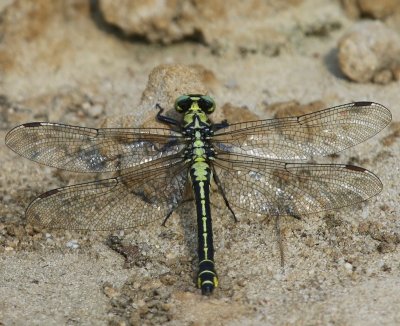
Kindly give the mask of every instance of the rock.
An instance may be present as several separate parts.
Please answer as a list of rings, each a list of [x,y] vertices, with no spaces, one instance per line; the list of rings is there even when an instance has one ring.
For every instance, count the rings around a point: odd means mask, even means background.
[[[343,73],[349,78],[354,81],[364,83],[371,81],[375,83],[385,84],[394,79],[400,66],[400,37],[392,30],[379,21],[367,21],[356,24],[355,27],[340,40],[338,46],[339,49],[338,54],[339,66]]]
[[[151,42],[157,42],[166,44],[187,39],[202,41],[212,25],[225,19],[228,5],[221,1],[214,1],[208,4],[205,0],[199,5],[190,2],[178,1],[161,1],[149,0],[145,1],[131,0],[118,1],[106,0],[99,0],[99,8],[106,22],[120,28],[124,34],[141,37]]]
[[[397,0],[383,0],[379,1],[373,0],[342,0],[341,2],[344,9],[349,16],[354,18],[363,17],[370,17],[376,19],[382,19],[387,17],[391,15],[396,12],[400,12],[400,2]]]
[[[176,0],[172,1],[161,1],[149,0],[145,1],[133,0],[114,1],[110,0],[99,0],[98,9],[107,24],[119,27],[123,35],[136,37],[150,42],[167,44],[189,40],[209,45],[215,53],[220,53],[235,44],[238,51],[246,53],[261,52],[271,56],[277,55],[285,45],[287,38],[284,29],[275,26],[274,21],[270,21],[266,18],[275,18],[278,13],[284,12],[301,5],[304,0],[277,1],[217,1],[213,0],[191,1]]]
[[[177,97],[183,94],[208,94],[218,82],[213,72],[200,65],[163,64],[158,66],[153,69],[149,76],[147,85],[140,102],[138,109],[149,112],[148,117],[140,127],[166,127],[155,120],[155,116],[157,112],[156,105],[157,104],[166,109],[164,113],[176,119],[180,119],[180,115],[173,111],[173,106],[174,102]],[[105,120],[103,126],[108,127],[129,127],[134,126],[135,121],[135,117],[125,116],[124,117],[110,118]]]
[[[382,144],[385,146],[390,146],[396,143],[400,137],[400,122],[394,121],[396,122],[392,122],[389,127],[390,133],[382,139]]]
[[[344,10],[348,16],[354,18],[358,18],[360,15],[360,11],[358,5],[358,1],[356,0],[341,0],[341,4]]]
[[[229,118],[229,123],[235,123],[247,121],[251,121],[260,119],[261,118],[251,111],[245,106],[239,107],[234,105],[230,103],[226,103],[221,107],[221,111],[222,111],[224,116]]]
[[[397,0],[382,0],[378,1],[374,0],[359,0],[358,3],[362,16],[365,16],[377,19],[381,19],[393,14],[396,10],[400,10],[400,2]]]
[[[72,249],[78,249],[79,247],[79,245],[78,240],[71,240],[66,243],[66,247]]]
[[[108,282],[105,282],[103,285],[103,292],[107,297],[112,299],[113,298],[117,297],[117,296],[121,295],[120,291],[113,286],[113,285]]]
[[[291,116],[298,116],[314,112],[326,108],[326,107],[323,101],[319,100],[305,104],[301,104],[297,101],[290,101],[273,103],[266,106],[266,110],[274,115],[274,118],[283,118]]]
[[[118,27],[127,35],[133,35],[142,37],[151,42],[161,42],[166,44],[191,36],[195,35],[195,22],[193,19],[193,13],[189,5],[181,5],[180,1],[157,1],[153,0],[141,1],[136,1],[126,0],[120,1],[102,0],[99,2],[101,11],[106,22]]]
[[[353,265],[348,262],[345,262],[344,266],[345,270],[349,273],[352,273],[353,271]]]

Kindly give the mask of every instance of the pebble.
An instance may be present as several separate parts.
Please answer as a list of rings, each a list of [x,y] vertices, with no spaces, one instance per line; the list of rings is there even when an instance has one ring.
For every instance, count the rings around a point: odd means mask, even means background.
[[[380,84],[386,84],[398,77],[398,71],[400,68],[400,36],[394,31],[389,28],[379,21],[365,21],[355,24],[353,29],[349,32],[339,41],[338,48],[338,60],[341,71],[351,80],[362,83],[372,82]]]
[[[110,284],[108,282],[104,284],[103,289],[103,293],[109,298],[114,298],[120,295],[120,292]]]
[[[353,271],[353,265],[347,262],[344,264],[344,266],[347,272],[352,273]]]
[[[285,276],[281,273],[277,273],[273,275],[273,279],[277,281],[282,281],[284,277]]]
[[[79,244],[77,240],[71,240],[67,242],[66,246],[71,249],[77,249],[79,248]]]
[[[400,11],[400,2],[397,0],[342,0],[342,5],[346,13],[350,16],[354,18],[363,17],[370,17],[376,19],[382,19],[392,15]]]

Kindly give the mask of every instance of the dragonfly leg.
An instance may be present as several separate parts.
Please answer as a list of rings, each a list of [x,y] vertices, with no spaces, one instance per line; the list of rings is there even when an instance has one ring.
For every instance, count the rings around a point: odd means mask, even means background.
[[[277,215],[275,217],[275,229],[276,231],[279,248],[280,254],[280,259],[281,267],[284,268],[284,250],[283,246],[281,229],[280,224],[280,217],[281,216]]]
[[[193,199],[185,199],[181,201],[178,205],[179,206],[175,208],[168,213],[164,219],[161,225],[165,227],[166,225],[166,223],[169,218],[172,214],[178,207],[184,203],[191,201],[193,201]]]
[[[227,120],[226,119],[224,120],[219,123],[217,123],[213,124],[213,130],[214,132],[219,130],[222,129],[229,127],[229,124]]]
[[[229,209],[233,216],[235,222],[238,222],[238,219],[237,219],[235,214],[229,203],[229,202],[222,187],[221,183],[217,175],[214,167],[212,166],[213,173],[213,177],[215,182],[216,183],[218,188],[221,193],[225,203],[228,209]]]
[[[172,118],[166,116],[162,114],[164,110],[164,108],[162,108],[157,102],[156,107],[159,111],[156,116],[157,120],[163,123],[170,125],[176,126],[180,126],[180,123],[176,120]]]
[[[171,210],[166,216],[161,225],[164,227],[166,226],[166,223],[169,218],[173,212],[175,210]]]
[[[302,219],[300,215],[292,214],[289,215],[298,220],[301,220]]]

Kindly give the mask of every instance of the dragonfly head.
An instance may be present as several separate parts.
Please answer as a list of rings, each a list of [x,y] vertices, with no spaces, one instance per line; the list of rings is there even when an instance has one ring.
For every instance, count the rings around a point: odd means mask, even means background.
[[[183,95],[178,97],[175,102],[175,110],[181,113],[185,113],[189,111],[196,111],[200,110],[207,114],[211,114],[215,109],[215,103],[213,99],[208,95],[194,94],[189,94],[187,95]]]

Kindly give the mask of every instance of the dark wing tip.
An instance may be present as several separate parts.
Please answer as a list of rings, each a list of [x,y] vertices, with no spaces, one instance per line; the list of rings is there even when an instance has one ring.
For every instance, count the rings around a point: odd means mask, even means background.
[[[59,192],[59,189],[53,189],[51,190],[50,190],[38,196],[37,199],[43,199],[50,196],[55,194]]]
[[[356,101],[358,102],[354,102],[354,106],[358,107],[361,106],[371,106],[376,103],[369,101]]]
[[[352,165],[345,165],[345,168],[350,170],[359,172],[363,172],[367,171],[367,170],[361,167],[356,166]]]
[[[42,122],[31,122],[23,124],[19,127],[37,127],[42,126]]]

